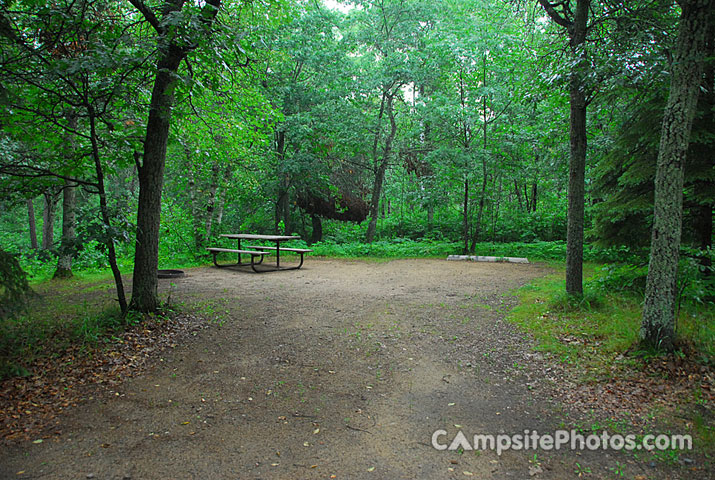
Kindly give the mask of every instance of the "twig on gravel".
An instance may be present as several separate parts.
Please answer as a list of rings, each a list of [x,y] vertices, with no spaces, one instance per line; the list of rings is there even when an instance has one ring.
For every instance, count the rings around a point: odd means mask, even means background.
[[[367,430],[362,429],[355,427],[349,426],[351,425],[346,425],[346,429],[347,428],[351,430],[363,432],[370,434],[372,434],[373,433]]]

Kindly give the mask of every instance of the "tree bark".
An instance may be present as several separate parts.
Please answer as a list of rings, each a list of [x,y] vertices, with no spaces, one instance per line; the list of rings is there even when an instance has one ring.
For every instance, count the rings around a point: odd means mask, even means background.
[[[585,188],[585,169],[587,144],[586,129],[586,116],[587,108],[585,78],[588,63],[585,50],[585,42],[588,29],[588,17],[591,0],[577,0],[573,18],[569,18],[570,12],[556,10],[560,3],[553,3],[548,0],[538,0],[553,21],[567,30],[572,54],[574,58],[570,72],[569,90],[570,104],[570,150],[569,169],[566,271],[566,292],[571,295],[583,295],[582,279],[583,275],[583,243]]]
[[[177,79],[176,74],[181,62],[198,45],[188,43],[186,38],[174,38],[175,30],[169,29],[160,22],[156,16],[142,0],[129,0],[156,31],[158,35],[157,47],[158,52],[157,69],[151,97],[144,144],[143,161],[138,167],[139,190],[132,298],[129,308],[142,312],[155,312],[160,306],[158,291],[158,250],[163,178],[172,108],[174,104],[174,95]],[[197,16],[198,21],[205,26],[207,31],[213,24],[221,4],[221,0],[206,0]],[[185,3],[180,0],[163,2],[162,13],[165,19],[181,11]]]
[[[73,277],[72,264],[76,250],[76,237],[75,233],[76,223],[76,184],[70,181],[65,180],[62,192],[63,197],[62,210],[62,235],[58,258],[57,266],[53,278],[59,279]],[[73,130],[77,129],[78,118],[76,114],[72,113],[67,115],[68,127]],[[74,138],[68,135],[67,142],[68,153],[70,157],[75,155],[75,149]]]
[[[158,294],[158,246],[164,169],[172,108],[174,104],[174,92],[176,85],[175,74],[185,54],[181,48],[169,44],[157,63],[157,72],[151,98],[144,148],[143,161],[138,168],[139,190],[135,255],[132,295],[130,309],[142,312],[153,312],[159,309],[160,305]]]
[[[480,238],[483,214],[485,206],[486,194],[486,190],[488,179],[488,174],[486,168],[486,160],[483,160],[483,168],[482,189],[481,189],[478,207],[477,217],[472,235],[471,244],[469,249],[470,253],[475,253],[476,248],[476,244]]]
[[[44,202],[43,215],[42,240],[42,250],[52,250],[54,243],[54,231],[55,209],[56,198],[54,192],[48,190],[43,193]]]
[[[36,223],[33,199],[27,199],[28,217],[29,231],[31,247],[34,251],[38,249],[38,243],[36,227]]]
[[[715,0],[682,0],[678,37],[674,53],[669,97],[663,116],[655,182],[654,214],[651,243],[651,252],[646,286],[640,338],[645,345],[668,351],[674,349],[675,333],[675,310],[677,290],[677,274],[682,224],[684,165],[701,82],[703,63],[709,19],[715,7]]]
[[[311,245],[315,243],[320,242],[322,239],[323,232],[322,231],[322,222],[319,216],[312,214],[311,217],[312,229],[311,236],[309,242]]]
[[[277,210],[276,217],[279,223],[283,221],[283,231],[277,234],[290,235],[292,228],[290,220],[290,194],[288,188],[288,181],[284,180],[279,191],[279,197],[277,203]]]
[[[57,265],[53,278],[69,278],[73,276],[72,269],[72,265],[76,249],[76,237],[75,233],[76,223],[76,185],[66,179],[63,191],[62,218],[62,236]]]
[[[586,37],[588,16],[591,0],[578,0],[572,25],[570,46],[577,60],[572,67],[569,88],[570,92],[570,149],[568,199],[566,274],[566,292],[571,295],[583,295],[583,261],[585,182],[585,170],[587,147],[587,137],[586,122],[587,106],[584,79],[588,63],[584,47]]]

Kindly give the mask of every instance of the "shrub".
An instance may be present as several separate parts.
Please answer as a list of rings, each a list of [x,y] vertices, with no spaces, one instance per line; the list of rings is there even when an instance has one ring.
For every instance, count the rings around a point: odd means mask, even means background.
[[[4,251],[0,250],[0,319],[14,314],[25,307],[27,296],[30,291],[26,273],[21,267],[16,257]]]

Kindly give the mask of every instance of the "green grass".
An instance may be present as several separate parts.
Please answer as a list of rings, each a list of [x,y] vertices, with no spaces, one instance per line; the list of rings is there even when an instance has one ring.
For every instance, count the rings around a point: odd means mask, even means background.
[[[638,344],[642,310],[642,296],[628,291],[604,291],[598,272],[604,267],[594,264],[585,264],[584,297],[576,298],[566,296],[563,267],[560,272],[538,279],[516,291],[520,304],[510,312],[509,319],[534,335],[539,350],[552,353],[565,363],[579,364],[585,367],[603,366],[609,367],[615,357]],[[679,340],[692,346],[701,363],[710,364],[715,358],[715,310],[711,305],[686,302],[681,308],[677,321],[677,332]]]
[[[118,308],[110,306],[68,304],[58,300],[51,302],[50,308],[30,312],[17,318],[0,320],[0,380],[8,377],[30,375],[33,363],[42,358],[52,358],[68,348],[77,347],[81,350],[96,347],[126,325],[126,321],[122,318]]]
[[[344,243],[320,242],[312,246],[315,255],[331,257],[358,258],[365,257],[381,258],[444,257],[453,254],[461,254],[463,250],[463,243],[443,240],[395,238],[390,240],[379,240],[369,244],[358,241]],[[475,245],[475,255],[506,257],[526,257],[531,261],[563,261],[566,254],[566,242],[518,242],[504,243],[482,242]],[[605,249],[586,244],[584,253],[585,259],[603,261],[623,261],[639,258],[640,252],[633,252],[624,248],[609,248]]]
[[[511,311],[507,318],[533,335],[537,343],[536,349],[545,352],[569,366],[571,371],[576,373],[582,382],[598,381],[617,376],[628,375],[628,370],[644,368],[643,360],[650,356],[661,356],[661,352],[641,352],[638,347],[642,308],[642,295],[628,290],[603,289],[604,283],[599,276],[604,267],[588,263],[584,269],[586,278],[583,298],[576,299],[565,294],[563,264],[557,273],[537,279],[516,291],[520,304]],[[715,311],[710,304],[687,301],[682,306],[677,321],[677,333],[680,349],[674,355],[690,355],[690,359],[708,367],[715,363]],[[692,399],[683,398],[675,414],[654,414],[666,425],[679,423],[681,419],[686,419],[688,430],[692,432],[696,448],[711,455],[715,444],[715,430],[707,413],[708,401],[697,386],[692,389]]]

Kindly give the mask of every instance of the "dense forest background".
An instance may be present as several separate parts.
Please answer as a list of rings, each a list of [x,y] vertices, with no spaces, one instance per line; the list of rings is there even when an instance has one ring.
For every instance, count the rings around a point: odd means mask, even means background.
[[[0,22],[0,248],[17,256],[23,268],[38,277],[71,275],[72,270],[113,268],[116,277],[135,266],[138,214],[151,203],[150,192],[162,203],[156,258],[162,268],[205,261],[205,246],[216,244],[220,233],[235,232],[298,234],[320,254],[440,255],[464,252],[563,259],[566,254],[569,181],[579,183],[573,160],[582,154],[582,225],[586,260],[617,261],[611,285],[644,290],[653,220],[655,181],[663,112],[669,97],[681,8],[673,2],[448,0],[437,2],[374,0],[349,3],[289,0],[237,3],[62,0],[54,2],[2,0]],[[715,51],[713,16],[706,7],[705,59],[684,168],[682,240],[679,293],[698,303],[712,300],[711,259],[713,205],[715,201]],[[580,139],[573,125],[576,96],[584,119]]]

